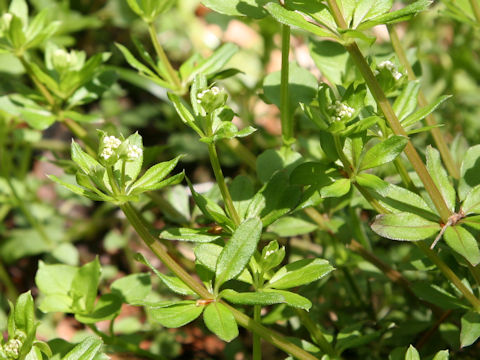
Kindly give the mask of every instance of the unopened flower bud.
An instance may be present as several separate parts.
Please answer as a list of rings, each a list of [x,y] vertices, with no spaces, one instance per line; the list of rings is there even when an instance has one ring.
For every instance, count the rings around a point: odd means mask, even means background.
[[[206,89],[201,92],[197,94],[197,103],[201,105],[206,112],[209,113],[222,106],[225,105],[227,99],[227,95],[225,91],[216,86],[212,87],[213,88]]]

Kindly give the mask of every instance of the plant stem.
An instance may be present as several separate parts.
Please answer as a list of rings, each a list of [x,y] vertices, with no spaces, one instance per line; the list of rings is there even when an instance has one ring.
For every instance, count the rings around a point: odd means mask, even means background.
[[[449,173],[454,178],[458,180],[460,176],[458,167],[454,160],[442,134],[439,128],[433,127],[430,131],[444,163]],[[409,80],[415,80],[417,79],[413,70],[408,60],[397,33],[395,29],[394,25],[387,25],[392,45],[397,55],[402,66],[406,69]],[[428,105],[426,98],[421,88],[418,94],[418,102],[421,107],[424,107]],[[433,114],[429,114],[425,119],[427,124],[430,126],[435,126],[437,123]],[[476,0],[472,0],[470,1],[475,2],[478,10],[478,4]]]
[[[251,318],[233,307],[224,301],[219,301],[224,305],[232,312],[238,324],[251,331],[260,335],[263,339],[296,358],[302,360],[318,360],[316,357],[290,342],[282,335],[275,331],[271,330],[256,322]]]
[[[120,206],[125,215],[138,234],[150,249],[167,267],[171,271],[178,277],[197,294],[204,299],[212,299],[213,297],[204,286],[189,275],[167,252],[165,248],[149,231],[134,208],[128,202]]]
[[[149,231],[134,208],[128,202],[119,206],[140,237],[155,255],[179,278],[197,294],[204,299],[212,299],[213,295],[201,284],[192,277],[178,264],[174,261],[166,251],[164,247]],[[287,340],[283,335],[271,330],[256,322],[251,318],[231,306],[227,303],[220,300],[233,314],[238,324],[243,327],[255,333],[273,345],[297,358],[301,360],[317,360],[315,357]]]
[[[472,8],[475,18],[480,25],[480,7],[477,0],[470,0],[470,4]]]
[[[393,132],[397,135],[408,137],[406,131],[404,130],[393,109],[371,69],[354,40],[344,45],[363,77],[374,98],[389,124]],[[439,190],[432,179],[419,155],[410,140],[404,150],[413,167],[417,173],[436,208],[443,222],[446,223],[451,215],[451,212],[445,202]],[[339,8],[336,0],[327,0],[330,8],[337,24],[341,29],[346,29],[347,25]]]
[[[281,76],[280,93],[280,110],[282,133],[282,140],[285,145],[290,145],[295,141],[293,137],[294,129],[293,131],[294,126],[293,117],[290,113],[289,98],[289,63],[290,41],[290,26],[282,24],[282,50]]]
[[[325,337],[322,331],[316,323],[312,320],[310,316],[305,310],[299,309],[295,309],[296,314],[298,315],[302,323],[306,328],[309,332],[311,336],[314,341],[320,348],[325,354],[329,355],[330,358],[334,359],[338,358],[333,347],[332,346]]]
[[[27,60],[25,59],[23,55],[16,56],[22,64],[25,70],[37,88],[45,98],[50,106],[53,108],[54,107],[56,102],[53,96],[48,90],[40,81],[35,75],[35,74]]]
[[[94,157],[96,157],[96,152],[94,149],[95,147],[91,140],[88,137],[88,132],[80,125],[76,122],[69,118],[63,118],[62,121],[72,133],[84,143],[85,147],[86,150],[88,154]]]
[[[165,67],[169,83],[173,85],[178,92],[182,89],[182,85],[177,73],[171,64],[157,37],[156,30],[153,22],[149,22],[148,26],[150,37],[156,52],[161,62]]]
[[[253,360],[261,360],[262,358],[261,343],[259,334],[253,333]],[[254,320],[258,323],[260,323],[261,319],[261,306],[259,305],[254,305]]]
[[[240,225],[240,218],[233,204],[233,202],[222,172],[215,145],[214,143],[210,143],[208,146],[209,155],[212,168],[214,172],[215,177],[221,192],[225,205],[230,216],[234,222],[236,226]]]
[[[450,268],[448,265],[443,262],[437,254],[433,251],[422,241],[414,242],[419,248],[441,271],[457,288],[465,297],[470,303],[473,307],[475,311],[480,312],[480,301],[462,282]]]
[[[408,173],[408,172],[405,166],[402,161],[398,156],[394,161],[394,164],[406,188],[415,193],[418,193],[418,189],[417,189]]]

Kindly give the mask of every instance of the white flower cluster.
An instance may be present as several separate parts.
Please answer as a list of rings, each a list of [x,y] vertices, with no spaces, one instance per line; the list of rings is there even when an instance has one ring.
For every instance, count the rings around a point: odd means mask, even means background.
[[[103,140],[104,147],[102,152],[100,156],[104,158],[106,160],[110,158],[114,153],[114,150],[118,148],[121,144],[122,143],[120,139],[119,139],[114,136],[105,136]]]
[[[335,103],[329,106],[328,109],[334,112],[334,115],[330,117],[332,121],[340,121],[345,117],[350,117],[354,115],[355,110],[351,107],[343,103],[336,99]]]
[[[7,359],[17,359],[19,355],[20,351],[21,348],[23,344],[21,340],[19,339],[11,339],[3,346],[3,350],[7,356]]]
[[[395,79],[395,80],[399,80],[402,76],[403,74],[400,72],[398,70],[395,64],[388,60],[386,61],[384,61],[377,65],[377,68],[381,69],[385,69],[384,68],[390,71]]]
[[[197,94],[197,103],[201,104],[201,99],[206,95],[209,93],[210,93],[215,96],[219,94],[221,90],[216,86],[215,86],[210,89],[206,89],[201,92]]]
[[[129,160],[133,160],[139,158],[143,153],[142,149],[136,145],[129,145],[127,149],[127,156]]]

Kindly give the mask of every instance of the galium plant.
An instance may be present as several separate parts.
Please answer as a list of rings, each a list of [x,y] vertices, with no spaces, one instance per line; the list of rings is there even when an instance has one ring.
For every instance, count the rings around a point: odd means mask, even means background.
[[[62,24],[52,21],[47,8],[31,19],[26,1],[13,0],[1,16],[0,49],[19,61],[34,88],[22,84],[0,98],[2,182],[2,218],[29,225],[46,245],[22,252],[20,256],[44,254],[35,277],[41,312],[70,314],[93,333],[76,345],[56,340],[37,341],[33,299],[28,292],[19,296],[8,317],[8,338],[0,344],[0,359],[101,359],[112,353],[129,353],[144,359],[166,356],[141,347],[138,340],[123,336],[121,325],[122,306],[136,306],[147,314],[146,331],[138,330],[140,338],[149,339],[162,328],[181,328],[202,317],[205,327],[223,341],[241,344],[239,325],[252,333],[252,359],[259,360],[265,355],[262,339],[296,359],[339,359],[352,357],[370,359],[448,359],[450,351],[458,358],[475,357],[478,351],[472,346],[480,335],[480,287],[478,235],[480,214],[478,145],[465,149],[463,156],[455,155],[432,114],[453,99],[443,94],[427,102],[416,58],[402,47],[395,25],[430,11],[431,2],[420,0],[396,8],[391,0],[264,1],[204,0],[203,5],[225,16],[225,22],[233,16],[258,29],[264,37],[267,59],[278,32],[281,50],[281,69],[258,80],[262,100],[278,108],[282,134],[276,140],[243,117],[256,95],[236,78],[242,71],[228,65],[242,50],[231,43],[220,45],[207,56],[197,51],[180,64],[170,59],[157,33],[157,25],[188,2],[127,0],[131,19],[139,17],[151,43],[133,38],[134,52],[117,41],[116,46],[134,72],[105,64],[112,54],[104,52],[87,56],[84,50],[67,49],[55,35]],[[102,279],[102,265],[98,257],[80,266],[77,259],[54,250],[57,244],[33,205],[37,201],[27,196],[30,185],[18,185],[27,178],[34,140],[20,142],[13,136],[24,123],[38,135],[56,122],[63,123],[74,136],[70,146],[70,161],[58,151],[55,164],[64,169],[65,176],[49,175],[49,179],[74,193],[76,203],[102,202],[100,217],[121,209],[125,234],[131,226],[149,251],[135,254],[124,240],[121,247],[131,273],[117,279]],[[154,85],[168,91],[164,98],[181,120],[176,129],[194,136],[207,156],[216,184],[208,191],[201,191],[189,171],[178,171],[189,153],[173,155],[146,145],[138,131],[127,137],[109,123],[97,126],[96,138],[90,124],[104,117],[90,113],[92,103],[117,92],[116,76],[148,89]],[[445,3],[446,13],[473,28],[480,22],[480,7],[477,0]],[[308,42],[311,57],[323,76],[319,79],[299,64],[289,61],[292,34]],[[225,147],[236,153],[237,161],[247,165],[239,174],[221,164]],[[3,265],[4,252],[0,246],[0,278],[12,300],[18,292]],[[378,50],[373,27],[386,24],[392,45]],[[139,265],[152,271],[156,282],[170,294],[153,291],[150,274],[137,271]],[[382,238],[412,242],[417,246],[388,245]],[[447,339],[440,343],[430,340],[436,330]],[[151,214],[160,215],[164,226],[159,229]],[[290,327],[303,338],[288,337]],[[23,159],[20,171],[14,165],[17,158]],[[79,253],[68,242],[67,252]],[[425,143],[430,134],[436,147]],[[157,260],[170,272],[163,272]]]

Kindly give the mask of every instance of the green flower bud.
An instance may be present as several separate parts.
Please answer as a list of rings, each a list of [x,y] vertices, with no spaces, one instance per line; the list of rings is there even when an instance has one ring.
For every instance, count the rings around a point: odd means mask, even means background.
[[[85,53],[73,50],[69,52],[63,49],[57,49],[53,52],[51,61],[54,68],[59,72],[63,72],[67,70],[74,71],[79,70],[83,67],[85,59]]]
[[[219,108],[225,105],[228,95],[224,90],[215,86],[211,88],[202,91],[197,94],[197,103],[203,108],[206,113],[210,113]]]

